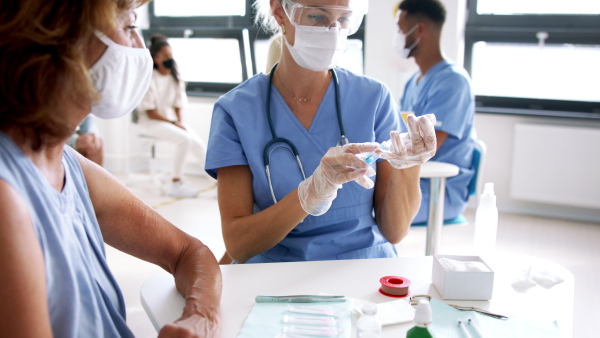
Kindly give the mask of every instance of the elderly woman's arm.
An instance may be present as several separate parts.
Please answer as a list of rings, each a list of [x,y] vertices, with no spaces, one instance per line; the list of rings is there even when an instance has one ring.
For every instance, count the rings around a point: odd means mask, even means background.
[[[219,336],[221,328],[220,317],[220,302],[222,282],[219,266],[214,256],[208,248],[198,240],[175,227],[135,196],[124,186],[103,169],[82,157],[78,156],[84,172],[98,221],[106,243],[122,251],[144,260],[158,265],[174,275],[176,287],[187,301],[181,318],[171,325],[164,326],[160,335],[188,330],[200,337]]]
[[[17,192],[7,183],[0,179],[0,262],[2,262],[2,270],[0,274],[0,298],[2,302],[0,309],[0,331],[2,336],[9,337],[52,337],[49,311],[48,313],[44,259],[43,254],[36,236],[27,204]]]

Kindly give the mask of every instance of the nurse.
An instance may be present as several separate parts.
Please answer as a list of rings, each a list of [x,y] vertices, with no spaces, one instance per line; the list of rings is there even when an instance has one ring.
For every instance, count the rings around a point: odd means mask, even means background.
[[[236,263],[247,263],[397,257],[394,245],[406,236],[411,222],[420,205],[419,166],[435,154],[436,142],[433,125],[427,117],[413,117],[408,121],[409,133],[400,134],[397,109],[387,88],[377,81],[335,67],[337,59],[347,46],[347,36],[357,31],[368,6],[367,0],[324,1],[310,0],[259,0],[256,4],[258,12],[257,21],[270,31],[282,30],[283,40],[280,62],[267,74],[258,74],[220,98],[214,108],[206,164],[207,173],[218,179],[218,194],[224,240],[229,255]],[[382,160],[370,167],[361,158],[370,153],[377,153]],[[378,144],[392,138],[390,151],[377,150]]]

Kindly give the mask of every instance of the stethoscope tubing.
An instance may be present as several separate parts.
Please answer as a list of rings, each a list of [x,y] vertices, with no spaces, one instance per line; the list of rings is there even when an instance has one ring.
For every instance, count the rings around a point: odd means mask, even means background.
[[[268,142],[266,144],[263,150],[263,160],[269,187],[274,203],[277,203],[272,184],[271,175],[269,165],[270,165],[269,150],[272,145],[276,143],[284,143],[288,145],[291,152],[296,159],[303,178],[305,181],[306,177],[299,155],[297,148],[290,140],[277,136],[272,120],[271,113],[271,99],[273,80],[273,76],[279,63],[276,63],[273,67],[270,73],[267,91],[266,104],[266,112],[268,124],[273,138]],[[336,111],[341,137],[338,145],[348,144],[349,142],[345,134],[341,111],[341,101],[339,89],[339,80],[336,72],[334,69],[330,69],[334,82],[336,101]]]

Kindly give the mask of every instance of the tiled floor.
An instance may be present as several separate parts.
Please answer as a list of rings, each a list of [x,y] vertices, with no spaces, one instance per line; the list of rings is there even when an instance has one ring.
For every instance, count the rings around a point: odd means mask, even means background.
[[[497,241],[497,250],[520,253],[544,258],[555,262],[569,269],[575,275],[575,294],[574,337],[596,337],[600,331],[600,293],[596,287],[600,276],[600,223],[585,223],[501,213],[499,217],[499,225]],[[158,185],[148,180],[144,180],[145,175],[141,175],[120,178],[139,196],[148,204],[156,208],[164,217],[183,230],[200,239],[211,249],[218,258],[224,253],[214,181],[207,178],[192,177],[188,180],[195,186],[203,189],[198,198],[177,200],[160,195]],[[139,291],[143,282],[161,270],[157,267],[107,247],[108,261],[123,291],[127,308],[128,322],[136,337],[156,337],[156,333],[140,304]],[[462,253],[468,250],[472,243],[473,225],[448,226],[443,229],[442,253]],[[424,254],[426,232],[424,227],[412,228],[410,234],[397,246],[400,256],[416,256]],[[474,210],[467,210],[465,215],[469,221],[474,219]]]

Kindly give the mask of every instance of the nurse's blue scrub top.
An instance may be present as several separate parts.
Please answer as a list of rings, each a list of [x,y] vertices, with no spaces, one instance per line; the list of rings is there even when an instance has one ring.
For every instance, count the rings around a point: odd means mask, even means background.
[[[373,189],[364,189],[354,182],[347,182],[340,190],[330,209],[322,216],[308,216],[276,246],[250,259],[247,263],[397,257],[396,248],[380,234],[373,216]],[[268,184],[263,157],[263,148],[272,138],[266,116],[266,100],[269,77],[264,74],[258,74],[223,96],[216,102],[213,112],[205,169],[215,179],[219,168],[237,165],[248,165],[251,169],[255,211],[263,210],[274,204]],[[387,87],[378,81],[337,68],[339,81],[342,118],[346,134],[350,142],[357,143],[389,140],[390,131],[399,129],[399,120],[396,106]],[[296,146],[307,177],[313,174],[321,159],[330,147],[335,147],[341,136],[335,106],[335,87],[331,81],[308,131],[296,118],[275,86],[271,85],[271,115],[277,136],[287,138]],[[297,163],[290,151],[276,145],[271,148],[270,165],[272,183],[276,198],[280,200],[295,189],[303,179]]]
[[[474,145],[472,135],[474,119],[474,99],[468,74],[462,69],[444,60],[435,65],[417,82],[422,73],[418,72],[408,81],[400,103],[401,111],[414,111],[416,116],[428,114],[434,114],[439,124],[434,128],[450,134],[431,160],[458,165],[460,171],[458,175],[447,179],[444,210],[444,219],[448,220],[459,215],[464,211],[468,198],[468,185],[474,175],[474,171],[471,164]],[[420,210],[413,222],[418,223],[427,221],[430,189],[429,179],[421,179],[422,201]]]

